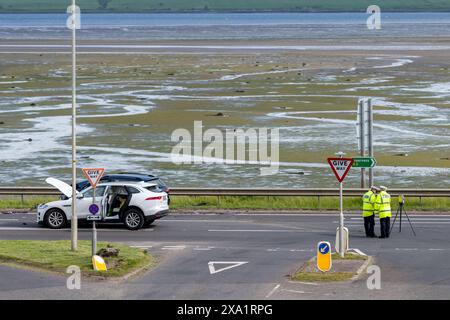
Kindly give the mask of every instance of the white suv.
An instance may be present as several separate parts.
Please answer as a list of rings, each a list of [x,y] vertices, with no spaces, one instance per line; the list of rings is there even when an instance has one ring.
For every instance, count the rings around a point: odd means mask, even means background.
[[[137,230],[168,214],[169,209],[167,193],[161,191],[156,183],[148,182],[110,182],[98,184],[95,193],[95,202],[94,199],[94,191],[92,187],[87,188],[77,194],[76,206],[77,210],[77,218],[80,220],[86,220],[89,215],[89,208],[94,202],[101,209],[98,214],[103,222],[122,222],[129,230]],[[57,179],[49,178],[45,181],[61,191],[69,199],[56,201],[43,204],[38,206],[37,222],[53,229],[59,229],[65,227],[72,218],[71,204],[72,188],[71,186]]]

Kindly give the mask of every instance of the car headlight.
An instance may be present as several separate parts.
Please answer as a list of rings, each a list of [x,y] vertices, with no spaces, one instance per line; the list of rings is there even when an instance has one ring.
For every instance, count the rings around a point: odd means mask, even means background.
[[[48,208],[49,206],[45,204],[41,204],[37,206],[38,210],[44,210]]]

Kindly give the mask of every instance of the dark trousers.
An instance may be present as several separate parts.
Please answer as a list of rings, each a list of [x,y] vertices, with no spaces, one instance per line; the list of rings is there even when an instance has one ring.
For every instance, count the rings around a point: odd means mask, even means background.
[[[376,216],[372,215],[368,217],[364,217],[364,224],[365,232],[367,237],[375,237],[375,231],[374,233],[375,223],[375,217]]]
[[[389,237],[390,225],[390,217],[385,217],[387,218],[380,218],[380,227],[381,237],[384,238],[386,237],[387,238]]]

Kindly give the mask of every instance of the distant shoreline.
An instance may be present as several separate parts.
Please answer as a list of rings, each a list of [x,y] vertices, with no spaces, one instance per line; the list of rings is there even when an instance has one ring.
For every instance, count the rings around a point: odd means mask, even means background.
[[[169,10],[164,10],[132,11],[96,10],[86,9],[81,11],[86,14],[189,14],[203,14],[208,13],[212,14],[235,13],[293,13],[366,13],[365,9],[363,10],[286,10],[179,10],[175,11]],[[445,13],[450,12],[450,7],[446,9],[431,9],[427,10],[421,9],[413,10],[415,9],[403,10],[390,10],[382,11],[382,13]],[[65,10],[28,11],[4,11],[0,10],[0,14],[54,14],[58,13],[65,14]]]

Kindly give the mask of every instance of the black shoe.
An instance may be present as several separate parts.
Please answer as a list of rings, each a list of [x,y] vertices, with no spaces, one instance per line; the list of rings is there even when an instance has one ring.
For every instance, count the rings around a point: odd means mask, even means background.
[[[380,236],[377,238],[382,239],[386,238],[384,237],[386,236]]]

